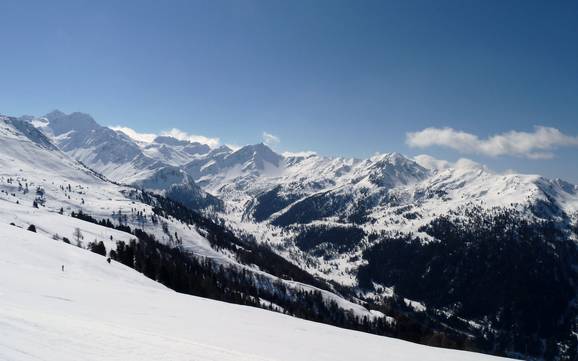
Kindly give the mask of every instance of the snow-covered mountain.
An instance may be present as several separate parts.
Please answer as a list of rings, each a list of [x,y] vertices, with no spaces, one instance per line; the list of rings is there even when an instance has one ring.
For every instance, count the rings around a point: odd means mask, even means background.
[[[320,282],[291,264],[267,250],[248,244],[211,220],[187,209],[162,197],[157,198],[134,187],[116,184],[71,158],[51,143],[48,138],[27,122],[14,118],[0,116],[0,223],[26,228],[33,224],[36,232],[52,238],[69,242],[85,247],[102,242],[107,250],[115,250],[119,240],[127,244],[141,233],[145,234],[145,238],[169,247],[175,247],[192,256],[209,259],[213,265],[207,267],[227,267],[231,273],[241,272],[254,280],[256,289],[263,288],[275,291],[274,283],[282,285],[287,293],[318,290],[325,299],[334,301],[349,312],[370,317],[375,317],[366,308],[328,291],[329,285]],[[262,260],[276,261],[275,267],[269,268]],[[320,285],[326,289],[319,289],[311,284]],[[263,292],[263,303],[268,300]],[[246,261],[250,253],[252,262]]]
[[[220,208],[221,202],[205,192],[197,186],[191,177],[181,171],[178,166],[178,159],[207,150],[200,144],[184,144],[170,138],[159,137],[156,147],[150,145],[141,147],[125,134],[100,125],[88,114],[78,113],[65,114],[57,110],[39,118],[25,118],[41,130],[65,153],[112,180],[121,183],[143,187],[174,198],[195,209],[201,209],[209,207]],[[169,149],[164,143],[172,145]]]
[[[332,299],[374,307],[397,322],[397,329],[411,329],[410,335],[390,333],[411,340],[416,329],[435,325],[433,332],[445,335],[438,345],[476,349],[499,354],[568,359],[578,345],[573,335],[578,329],[578,308],[574,301],[578,292],[578,186],[534,175],[496,173],[479,164],[464,160],[451,164],[423,156],[412,159],[397,153],[377,154],[367,159],[325,157],[312,153],[279,155],[264,144],[248,145],[235,150],[226,146],[214,147],[163,136],[147,142],[134,140],[124,133],[100,126],[91,117],[80,113],[66,114],[56,111],[42,117],[4,118],[12,133],[26,134],[44,152],[52,152],[65,163],[111,186],[99,173],[117,182],[148,190],[179,202],[165,206],[161,214],[169,225],[196,218],[187,209],[204,209],[204,214],[218,219],[212,235],[207,236],[207,225],[193,239],[205,239],[209,244],[186,240],[187,230],[181,227],[176,233],[153,229],[152,233],[165,240],[181,238],[206,254],[227,263],[236,262],[256,271],[322,288]],[[112,210],[109,206],[104,213],[100,207],[90,211],[101,218]],[[356,315],[376,315],[360,308]],[[423,336],[415,341],[431,342],[430,336]]]
[[[152,143],[141,143],[141,148],[145,155],[149,156],[150,158],[157,159],[174,166],[180,166],[191,161],[191,158],[200,155],[204,155],[210,152],[211,148],[207,145],[196,142],[192,142],[184,140],[180,140],[167,136],[157,136]]]
[[[9,261],[7,267],[15,268],[11,262],[25,270],[42,265],[59,269],[61,264],[65,266],[65,274],[82,275],[78,280],[88,289],[96,290],[108,301],[98,304],[107,309],[109,304],[137,306],[127,294],[118,294],[117,282],[127,275],[126,270],[114,271],[121,263],[180,292],[248,305],[343,327],[369,331],[378,334],[396,336],[397,329],[407,329],[408,315],[418,313],[402,299],[395,302],[386,315],[351,291],[312,276],[249,237],[240,238],[220,224],[166,198],[112,182],[65,154],[29,122],[9,117],[0,117],[0,241],[8,244],[40,240],[41,246],[3,247],[3,254]],[[0,354],[12,358],[16,354],[25,359],[37,352],[44,352],[54,338],[50,324],[43,322],[42,331],[21,328],[21,322],[26,322],[26,311],[33,315],[44,313],[38,303],[12,302],[3,297],[3,310],[23,318],[8,325],[5,312],[1,321],[10,336],[0,343]],[[411,333],[413,340],[436,345],[446,345],[447,340],[462,340],[466,337],[441,324]],[[73,281],[62,288],[49,286],[60,299],[74,299],[78,312],[91,308],[95,322],[102,310],[85,301],[93,298],[76,297],[91,294],[75,287],[79,282]],[[3,281],[2,293],[39,292],[38,298],[47,296],[42,289],[24,281],[29,276],[19,273],[17,278],[9,277]],[[101,265],[94,268],[95,258],[64,243],[88,249],[113,259],[111,264],[100,258]],[[79,341],[75,332],[59,324],[59,340]],[[65,348],[53,355],[75,358],[74,348]],[[82,337],[103,337],[109,331],[98,328]],[[173,310],[171,300],[165,305],[158,299],[151,302],[162,310]],[[54,280],[40,278],[43,268],[33,280],[50,286]],[[219,310],[214,313],[198,310],[207,317],[222,317]],[[447,339],[429,340],[434,332],[446,335]],[[36,341],[34,347],[22,341],[25,334]],[[216,324],[215,332],[223,335],[225,325]],[[137,276],[137,285],[150,283]],[[157,329],[154,334],[166,335],[166,329]],[[28,234],[21,239],[15,235]],[[95,359],[103,355],[96,353]]]

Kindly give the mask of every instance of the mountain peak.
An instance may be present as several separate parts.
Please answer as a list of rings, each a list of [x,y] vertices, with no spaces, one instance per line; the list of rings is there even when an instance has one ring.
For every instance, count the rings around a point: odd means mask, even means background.
[[[54,110],[46,114],[47,115],[43,116],[49,120],[66,116],[67,115],[63,112],[57,109]]]
[[[66,114],[58,110],[55,110],[45,115],[45,117],[49,122],[49,126],[55,135],[59,135],[71,131],[78,131],[83,132],[96,129],[100,127],[96,121],[88,114],[79,112],[74,112],[70,114]]]
[[[226,156],[229,162],[243,164],[249,162],[253,163],[256,168],[261,170],[264,169],[264,163],[266,162],[278,167],[283,158],[282,156],[274,152],[273,150],[263,143],[257,143],[259,144],[247,145]]]
[[[259,143],[251,145],[247,145],[237,150],[236,152],[253,152],[258,155],[268,157],[276,157],[274,158],[280,157],[282,157],[270,148],[270,147],[263,143]]]
[[[376,154],[368,159],[374,163],[385,163],[390,164],[394,166],[412,164],[417,164],[416,162],[401,154],[397,152],[393,152],[389,153]]]
[[[239,153],[240,154],[252,153],[261,154],[278,154],[273,151],[273,150],[263,143],[259,143],[255,144],[251,144],[243,146],[240,148],[234,151],[233,154]]]

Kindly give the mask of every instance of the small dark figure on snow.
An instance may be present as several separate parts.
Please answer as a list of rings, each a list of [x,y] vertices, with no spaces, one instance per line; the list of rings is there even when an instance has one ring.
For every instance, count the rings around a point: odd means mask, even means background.
[[[110,265],[111,261],[111,258],[109,258],[111,257],[107,258],[107,261]]]
[[[61,266],[62,272],[64,272],[64,265]]]

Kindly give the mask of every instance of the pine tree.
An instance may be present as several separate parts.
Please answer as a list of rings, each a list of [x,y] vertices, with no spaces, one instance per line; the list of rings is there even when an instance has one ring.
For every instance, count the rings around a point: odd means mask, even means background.
[[[95,242],[91,242],[88,247],[92,252],[99,254],[103,256],[106,256],[106,249],[104,244],[102,241],[98,242],[95,239]]]

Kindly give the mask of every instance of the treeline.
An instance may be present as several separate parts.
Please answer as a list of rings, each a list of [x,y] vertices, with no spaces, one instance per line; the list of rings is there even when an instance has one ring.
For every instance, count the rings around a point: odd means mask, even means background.
[[[226,249],[236,255],[239,262],[248,265],[256,265],[263,271],[283,279],[293,280],[327,290],[334,289],[325,282],[318,279],[274,252],[267,246],[258,244],[254,238],[248,235],[240,236],[236,235],[223,225],[186,207],[179,203],[165,197],[150,194],[143,191],[133,191],[130,196],[146,204],[153,206],[153,211],[156,215],[166,218],[171,217],[189,225],[194,225],[197,229],[202,230],[204,236],[215,250]]]
[[[178,292],[233,303],[263,308],[309,320],[360,331],[404,339],[436,346],[475,350],[480,350],[467,336],[439,327],[425,314],[416,319],[412,309],[402,299],[394,299],[387,305],[378,307],[396,317],[395,323],[389,323],[385,317],[362,317],[340,307],[334,300],[328,299],[318,290],[307,290],[287,287],[283,282],[241,268],[216,265],[209,259],[196,258],[179,248],[174,248],[157,242],[154,237],[140,231],[135,233],[139,241],[133,240],[127,244],[121,241],[117,242],[116,249],[110,252],[110,257],[142,273],[148,277]]]
[[[83,213],[80,209],[78,212],[71,211],[71,217],[95,224],[114,229],[128,233],[133,233],[131,227],[122,223],[114,224],[108,218],[99,220],[93,217],[88,214]]]
[[[371,320],[366,317],[359,317],[353,313],[343,309],[333,300],[326,299],[319,290],[310,291],[301,289],[289,288],[281,281],[274,281],[269,277],[258,275],[244,268],[217,266],[209,259],[197,258],[178,247],[173,247],[159,243],[154,236],[138,228],[132,229],[125,225],[114,225],[109,219],[99,220],[81,211],[70,213],[74,217],[89,222],[131,233],[136,237],[128,243],[117,241],[116,248],[109,252],[110,258],[126,265],[142,273],[146,276],[178,292],[233,303],[258,307],[277,311],[293,316],[346,328],[380,334],[392,333],[384,318]],[[88,248],[97,253],[102,254],[100,243],[91,243]]]
[[[396,292],[409,298],[425,302],[429,306],[447,310],[458,317],[479,322],[483,327],[477,331],[477,338],[486,351],[501,354],[519,354],[536,357],[573,360],[578,353],[576,339],[573,333],[577,332],[575,298],[577,293],[578,277],[576,265],[578,253],[575,243],[552,221],[537,220],[531,221],[515,210],[497,210],[490,212],[472,208],[465,217],[442,216],[418,230],[435,238],[427,241],[410,235],[383,238],[378,244],[364,252],[363,257],[367,262],[358,272],[359,285],[372,289],[372,282],[395,287]]]
[[[108,219],[99,220],[81,211],[70,213],[75,218],[133,234],[136,238],[128,243],[119,241],[108,256],[134,269],[178,292],[239,304],[268,309],[309,320],[360,331],[399,338],[431,345],[462,349],[479,350],[467,336],[436,324],[424,313],[417,314],[400,299],[392,299],[386,304],[374,304],[373,308],[378,309],[395,318],[395,323],[389,323],[385,317],[360,317],[349,311],[342,309],[335,301],[325,298],[320,291],[307,291],[302,289],[288,288],[282,281],[276,281],[243,268],[218,266],[209,259],[198,258],[180,248],[162,244],[152,235],[138,228],[132,228],[125,224],[115,224]],[[303,279],[303,272],[308,277],[313,277],[294,266],[264,246],[251,245],[248,240],[239,240],[227,229],[169,200],[153,197],[146,193],[142,195],[155,205],[155,213],[164,217],[170,216],[190,222],[200,221],[203,232],[212,244],[234,251],[249,265],[253,264],[264,270],[273,269],[278,277],[285,279]],[[99,243],[88,245],[94,251],[103,254]],[[227,246],[227,240],[234,246]]]
[[[239,304],[272,309],[294,316],[347,328],[371,331],[378,326],[341,309],[334,301],[329,301],[322,296],[321,291],[308,291],[289,288],[279,281],[273,281],[269,278],[257,275],[243,268],[217,266],[209,259],[201,259],[193,257],[179,248],[173,248],[157,242],[152,235],[138,233],[138,241],[133,240],[127,244],[121,241],[117,242],[116,249],[109,252],[112,258],[132,268],[178,292]]]

